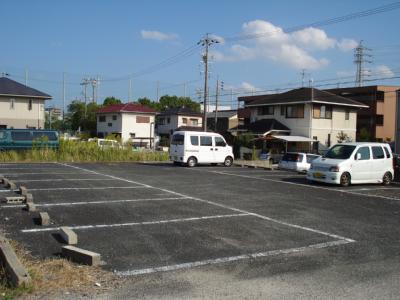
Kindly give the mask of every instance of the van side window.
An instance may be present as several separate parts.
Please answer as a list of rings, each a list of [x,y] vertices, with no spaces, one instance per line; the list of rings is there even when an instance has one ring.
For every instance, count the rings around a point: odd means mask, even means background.
[[[17,132],[19,131],[13,131],[11,134],[12,140],[19,141],[28,141],[32,140],[31,132],[29,131],[23,131]]]
[[[360,147],[357,152],[355,156],[356,157],[359,152],[361,155],[360,161],[361,160],[369,160],[370,158],[370,152],[369,147]]]
[[[384,159],[385,157],[384,152],[382,148],[383,147],[377,146],[372,146],[372,151],[374,160],[375,159]]]
[[[196,146],[200,145],[199,144],[199,137],[197,136],[190,136],[191,144],[191,145]]]
[[[390,152],[389,151],[387,147],[384,147],[384,148],[386,155],[387,158],[391,158]]]
[[[200,139],[200,145],[203,146],[212,146],[212,137],[210,136],[201,136]]]
[[[5,137],[5,132],[4,131],[0,131],[0,139],[4,139]]]
[[[184,143],[184,135],[180,134],[175,134],[177,135],[173,135],[172,142],[173,145],[183,145]]]
[[[33,138],[34,140],[37,139],[47,138],[50,141],[55,141],[57,140],[57,136],[55,132],[33,132]]]
[[[225,141],[220,137],[215,137],[215,146],[220,147],[225,147],[226,145]]]

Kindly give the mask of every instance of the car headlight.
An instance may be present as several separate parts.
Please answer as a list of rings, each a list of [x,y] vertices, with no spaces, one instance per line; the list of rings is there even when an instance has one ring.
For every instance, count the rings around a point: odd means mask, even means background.
[[[339,172],[339,166],[333,166],[329,168],[329,171],[332,172]]]

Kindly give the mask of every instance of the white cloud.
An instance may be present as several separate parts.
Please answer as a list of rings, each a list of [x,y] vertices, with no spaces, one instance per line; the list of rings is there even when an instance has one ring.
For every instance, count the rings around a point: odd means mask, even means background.
[[[231,85],[225,84],[224,86],[224,90],[231,90],[243,92],[248,92],[252,91],[254,92],[261,91],[261,89],[248,82],[243,82],[237,85]]]
[[[177,34],[169,33],[164,33],[159,31],[141,30],[141,35],[143,39],[148,39],[160,41],[169,41],[178,39],[178,35]]]
[[[310,27],[289,33],[285,32],[282,28],[264,20],[253,20],[242,25],[242,33],[243,37],[256,35],[256,38],[243,43],[233,45],[225,52],[215,52],[215,59],[221,61],[228,61],[226,62],[261,59],[268,60],[283,64],[295,69],[302,69],[315,70],[327,66],[330,62],[325,58],[318,58],[314,52],[319,52],[331,49],[338,49],[342,51],[349,51],[358,43],[354,40],[350,39],[342,39],[340,42],[333,38],[329,37],[325,31],[317,28]]]
[[[340,50],[346,52],[351,51],[358,46],[358,42],[352,39],[344,38],[337,42],[337,46]]]
[[[373,70],[373,74],[377,76],[378,77],[393,77],[395,74],[388,66],[384,65],[379,65]]]

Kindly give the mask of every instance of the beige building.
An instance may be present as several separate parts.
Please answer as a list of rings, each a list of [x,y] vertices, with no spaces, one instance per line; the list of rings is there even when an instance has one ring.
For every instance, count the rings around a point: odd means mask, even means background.
[[[250,124],[241,128],[242,131],[254,132],[265,136],[269,134],[273,134],[279,136],[284,135],[299,136],[298,141],[302,138],[319,141],[320,144],[328,146],[338,142],[338,137],[342,132],[352,141],[356,140],[357,113],[360,108],[368,108],[368,106],[353,100],[342,97],[323,91],[313,88],[301,88],[278,94],[262,95],[239,98],[239,101],[244,101],[245,107],[251,109]]]
[[[43,129],[45,121],[45,101],[51,99],[52,97],[35,89],[31,88],[5,77],[0,77],[0,128],[8,128],[23,129],[28,128]]]
[[[149,107],[134,103],[128,103],[126,104],[120,104],[105,106],[97,111],[97,133],[99,137],[105,137],[109,134],[114,134],[120,137],[123,142],[132,141],[133,145],[144,147],[152,147],[154,144],[155,130],[155,119],[156,111]]]
[[[330,89],[326,91],[360,102],[368,106],[368,109],[364,109],[360,111],[357,117],[357,137],[360,137],[361,130],[368,133],[370,141],[395,141],[396,105],[396,91],[400,88],[397,86],[388,86],[376,85],[374,86],[355,87],[345,88]]]
[[[202,130],[203,122],[203,118],[201,113],[193,111],[189,108],[185,107],[178,107],[169,109],[157,115],[156,127],[156,131],[158,135],[163,136],[170,136],[175,130],[180,129],[195,129]]]

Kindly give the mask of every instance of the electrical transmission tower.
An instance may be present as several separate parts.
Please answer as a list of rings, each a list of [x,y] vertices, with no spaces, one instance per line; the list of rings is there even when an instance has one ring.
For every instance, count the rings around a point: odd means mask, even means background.
[[[198,45],[202,45],[205,49],[204,53],[202,56],[203,61],[205,70],[204,71],[204,89],[203,108],[203,131],[207,131],[207,108],[208,86],[208,64],[209,46],[216,43],[220,42],[216,39],[210,38],[208,33],[203,39],[198,42]]]
[[[364,77],[368,76],[369,70],[365,69],[365,64],[368,63],[372,63],[372,61],[367,58],[371,58],[372,56],[370,52],[372,51],[371,49],[366,47],[363,45],[363,41],[361,40],[357,47],[354,50],[354,64],[355,62],[357,68],[356,73],[356,83],[359,87],[363,85]]]

